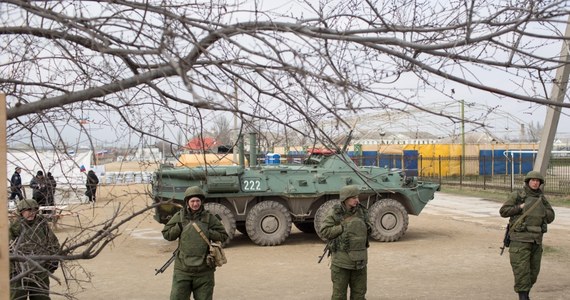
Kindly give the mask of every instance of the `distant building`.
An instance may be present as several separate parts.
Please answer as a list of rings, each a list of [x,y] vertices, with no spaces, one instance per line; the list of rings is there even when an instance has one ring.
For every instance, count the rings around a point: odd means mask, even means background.
[[[159,148],[153,147],[151,148],[141,148],[137,149],[132,159],[128,159],[126,160],[143,161],[161,161],[163,158],[162,153]]]

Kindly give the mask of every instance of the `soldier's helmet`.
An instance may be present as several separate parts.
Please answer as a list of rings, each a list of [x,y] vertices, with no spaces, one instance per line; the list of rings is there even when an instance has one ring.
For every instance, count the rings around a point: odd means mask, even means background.
[[[197,197],[201,199],[201,201],[204,201],[205,197],[205,193],[204,192],[200,187],[196,186],[192,186],[192,187],[187,188],[184,194],[184,199],[186,202],[189,198],[196,197]]]
[[[23,199],[18,202],[16,206],[19,213],[27,209],[32,209],[36,210],[39,209],[39,205],[38,204],[35,200],[31,199]]]
[[[536,179],[540,180],[540,183],[543,184],[545,183],[545,180],[541,173],[537,171],[532,171],[528,172],[524,179],[524,181],[527,185],[531,179]]]
[[[349,198],[353,197],[357,197],[359,194],[359,187],[356,185],[349,185],[341,188],[339,192],[339,197],[341,201],[343,201]]]

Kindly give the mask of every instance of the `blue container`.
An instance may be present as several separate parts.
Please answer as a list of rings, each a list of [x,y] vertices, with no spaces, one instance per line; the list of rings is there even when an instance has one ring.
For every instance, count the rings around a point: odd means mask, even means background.
[[[272,161],[274,165],[279,165],[280,163],[280,158],[281,158],[280,154],[276,153],[273,154],[273,159]]]
[[[265,156],[265,164],[268,165],[272,164],[272,153],[267,153]]]
[[[280,154],[276,153],[267,153],[265,157],[265,164],[268,165],[276,165],[280,164]]]

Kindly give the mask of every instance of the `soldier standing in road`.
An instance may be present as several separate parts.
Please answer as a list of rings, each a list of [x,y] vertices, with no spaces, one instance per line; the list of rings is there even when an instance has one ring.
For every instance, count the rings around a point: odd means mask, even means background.
[[[39,207],[36,201],[31,199],[26,199],[18,201],[17,208],[19,214],[18,218],[10,224],[9,232],[11,264],[10,262],[11,293],[10,300],[21,299],[50,299],[49,294],[50,285],[49,274],[54,272],[58,267],[58,261],[54,260],[50,261],[36,261],[32,262],[25,260],[27,256],[43,256],[56,255],[60,248],[58,240],[48,224],[48,220],[42,216],[38,214]],[[17,257],[21,258],[19,260],[11,259]]]
[[[207,258],[209,247],[193,224],[195,223],[205,235],[208,240],[223,242],[229,237],[218,217],[205,210],[202,204],[205,198],[204,192],[198,186],[188,188],[185,192],[184,207],[174,215],[164,227],[162,231],[163,237],[170,242],[178,239],[178,250],[176,254],[170,300],[187,300],[193,294],[195,300],[212,300],[215,282],[214,275],[216,266],[208,263]]]
[[[20,167],[16,167],[14,173],[11,178],[10,185],[11,190],[11,194],[9,198],[10,200],[14,200],[17,196],[19,201],[23,199],[22,188],[22,183],[20,173],[21,173],[21,169]]]
[[[359,202],[359,187],[355,185],[349,185],[340,189],[339,196],[341,203],[336,204],[332,207],[323,221],[320,231],[322,237],[328,240],[330,250],[332,254],[331,267],[331,277],[333,285],[333,291],[331,299],[335,300],[340,299],[347,300],[347,290],[350,286],[350,298],[355,300],[364,299],[367,289],[367,248],[369,247],[368,238],[371,231],[371,224],[369,223],[367,211]]]
[[[519,300],[529,300],[529,293],[539,274],[543,250],[542,245],[543,234],[547,232],[547,224],[553,222],[555,215],[554,211],[539,187],[545,183],[544,177],[538,171],[531,171],[525,176],[524,180],[525,184],[522,190],[512,192],[509,196],[507,200],[500,209],[500,215],[503,217],[509,217],[510,237],[511,240],[509,249],[510,259],[515,281],[514,290],[519,294]]]

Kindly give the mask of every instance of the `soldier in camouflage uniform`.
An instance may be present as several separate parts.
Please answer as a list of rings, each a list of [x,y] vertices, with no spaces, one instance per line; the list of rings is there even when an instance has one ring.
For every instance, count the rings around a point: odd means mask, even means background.
[[[58,253],[60,245],[57,238],[49,226],[47,219],[38,214],[39,207],[36,201],[31,199],[24,199],[17,202],[17,209],[19,213],[19,217],[11,223],[9,230],[10,250],[12,257],[19,257],[48,255],[54,255]],[[49,294],[50,282],[49,277],[49,273],[53,273],[58,267],[58,261],[36,261],[32,262],[28,261],[12,260],[10,264],[11,290],[10,300],[18,299],[43,300],[50,299]]]
[[[229,237],[219,218],[203,208],[202,203],[205,198],[204,192],[198,187],[189,187],[185,192],[185,206],[171,218],[162,231],[163,236],[166,240],[173,241],[178,239],[179,246],[176,255],[170,299],[175,300],[179,299],[188,300],[193,292],[194,300],[208,300],[212,299],[215,282],[214,277],[215,265],[209,265],[206,258],[209,251],[209,247],[192,224],[196,223],[209,240],[223,242]]]
[[[543,234],[547,231],[547,224],[551,223],[555,217],[554,211],[549,203],[544,196],[540,186],[545,183],[544,177],[538,171],[531,171],[526,175],[524,180],[525,184],[523,189],[510,194],[507,200],[500,209],[500,215],[503,217],[509,217],[511,243],[509,248],[510,260],[514,276],[514,289],[518,294],[520,300],[528,300],[530,291],[533,285],[536,281],[540,270],[541,260],[543,250],[542,245]]]
[[[350,299],[365,299],[365,295],[367,290],[367,248],[369,247],[368,238],[371,231],[371,224],[369,223],[367,211],[359,202],[359,187],[355,185],[350,185],[342,188],[339,193],[340,203],[336,204],[332,207],[323,221],[320,231],[322,237],[328,240],[330,250],[332,254],[331,267],[331,278],[333,285],[333,291],[331,299],[347,299],[347,290],[350,286]]]

